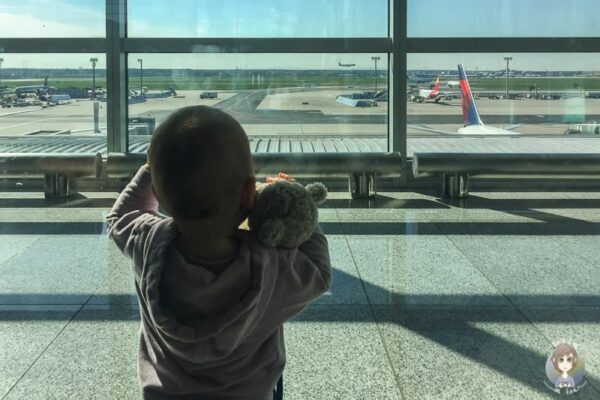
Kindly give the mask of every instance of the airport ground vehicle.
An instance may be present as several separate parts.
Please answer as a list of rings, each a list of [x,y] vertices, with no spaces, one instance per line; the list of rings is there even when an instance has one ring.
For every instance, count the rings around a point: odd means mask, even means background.
[[[217,92],[202,92],[200,95],[200,99],[216,99],[218,96]]]
[[[55,94],[49,96],[47,101],[48,103],[57,104],[61,104],[70,103],[72,99],[69,95],[63,94]]]

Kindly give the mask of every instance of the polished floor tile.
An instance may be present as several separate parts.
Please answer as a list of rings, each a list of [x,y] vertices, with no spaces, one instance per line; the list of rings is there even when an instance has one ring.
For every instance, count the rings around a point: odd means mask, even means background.
[[[521,236],[510,235],[500,236],[478,234],[479,228],[468,228],[464,235],[449,235],[450,241],[497,287],[515,304],[532,305],[600,305],[598,290],[600,286],[600,276],[597,266],[592,264],[586,259],[567,251],[551,239],[541,235],[525,234]]]
[[[396,235],[388,236],[366,235],[349,236],[348,241],[371,304],[394,304],[410,306],[427,304],[436,305],[464,304],[481,305],[509,305],[508,301],[477,267],[442,234],[425,236],[415,235]]]
[[[82,235],[78,236],[64,235],[42,237],[34,242],[23,252],[13,257],[0,265],[0,271],[2,278],[0,282],[0,304],[82,304],[87,301],[110,272],[111,267],[108,262],[108,239],[103,235]]]
[[[9,400],[29,399],[33,400],[60,399],[140,399],[137,377],[137,354],[139,319],[139,311],[135,308],[124,306],[86,306],[68,325],[41,356],[4,399]]]
[[[2,267],[2,264],[11,258],[20,254],[24,251],[33,243],[43,237],[40,235],[21,235],[17,236],[8,234],[4,235],[0,235],[0,242],[3,244],[0,247],[0,271]],[[0,274],[0,283],[3,278],[2,278]]]
[[[445,200],[433,193],[381,192],[375,200],[351,200],[347,192],[330,192],[329,200],[320,207],[320,223],[329,241],[333,272],[331,290],[285,325],[287,364],[284,377],[285,399],[377,399],[388,400],[455,399],[558,399],[548,388],[543,365],[555,341],[573,342],[585,360],[587,385],[573,398],[600,399],[600,256],[600,193],[525,193],[473,192],[467,200]],[[0,193],[0,324],[0,399],[140,399],[137,374],[138,303],[134,288],[131,263],[106,236],[105,217],[117,194],[86,193],[67,201],[49,202],[39,193]]]
[[[345,399],[386,400],[401,400],[400,391],[396,383],[379,334],[368,306],[329,306],[313,305],[284,325],[287,363],[284,372],[284,399],[297,400],[312,399],[316,400]]]
[[[584,361],[587,378],[591,380],[596,387],[600,389],[600,307],[534,307],[520,306],[519,309],[536,328],[555,345],[562,342],[574,345],[579,355]]]
[[[36,361],[60,333],[80,308],[80,306],[52,305],[32,305],[28,306],[0,305],[0,399],[6,395]]]
[[[375,313],[389,357],[402,390],[404,399],[436,399],[554,399],[554,394],[546,384],[547,380],[545,372],[546,352],[550,342],[513,307],[459,308],[438,308],[424,307],[418,310],[409,310],[393,306],[374,306]],[[594,399],[599,398],[600,391],[590,385],[579,392],[577,398]]]

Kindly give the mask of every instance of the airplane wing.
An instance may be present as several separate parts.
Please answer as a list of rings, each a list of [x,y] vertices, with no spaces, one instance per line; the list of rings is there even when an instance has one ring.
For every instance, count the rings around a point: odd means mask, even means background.
[[[514,125],[502,126],[501,129],[507,130],[511,130],[521,126],[521,124],[512,124]]]
[[[409,125],[408,127],[423,131],[441,134],[457,136],[459,134],[455,131],[448,131],[432,128],[422,124],[420,125]]]

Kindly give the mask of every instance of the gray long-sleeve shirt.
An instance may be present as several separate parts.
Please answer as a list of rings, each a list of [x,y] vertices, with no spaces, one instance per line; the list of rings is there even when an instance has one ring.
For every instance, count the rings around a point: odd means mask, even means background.
[[[270,249],[262,247],[251,233],[239,230],[235,233],[240,240],[239,254],[219,273],[212,264],[192,259],[180,251],[173,243],[179,232],[173,219],[158,213],[158,203],[150,188],[150,171],[142,166],[117,200],[106,218],[109,236],[123,253],[132,259],[141,316],[138,375],[142,393],[145,399],[271,399],[272,391],[286,364],[282,323],[300,312],[312,301],[328,290],[332,276],[326,237],[317,229],[310,239],[295,249]]]

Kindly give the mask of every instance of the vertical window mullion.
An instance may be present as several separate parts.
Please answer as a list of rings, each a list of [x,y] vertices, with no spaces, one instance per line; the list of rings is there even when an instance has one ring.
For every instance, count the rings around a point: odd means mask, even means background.
[[[389,71],[389,91],[390,95],[388,113],[389,113],[388,128],[388,152],[400,152],[402,157],[403,173],[403,180],[406,180],[407,162],[407,130],[406,125],[407,111],[406,88],[407,52],[407,0],[390,0],[389,4],[390,34],[392,38],[393,48],[390,60]]]
[[[126,13],[127,7],[126,0],[106,0],[106,31],[107,51],[106,55],[107,81],[107,152],[116,152],[123,153],[128,150],[127,125],[127,59],[122,47],[122,41],[126,36]]]

